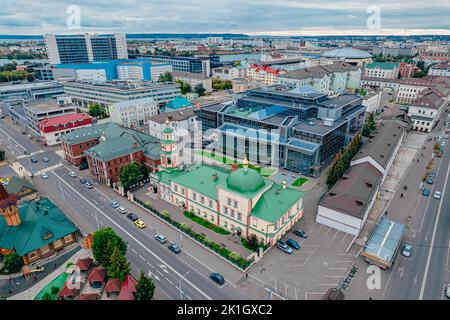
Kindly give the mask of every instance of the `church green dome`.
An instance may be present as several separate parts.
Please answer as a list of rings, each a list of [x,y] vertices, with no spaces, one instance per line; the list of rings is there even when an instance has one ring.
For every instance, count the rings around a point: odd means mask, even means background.
[[[257,171],[253,169],[248,169],[246,170],[242,168],[235,171],[228,175],[227,180],[226,178],[227,187],[238,192],[256,192],[261,188],[265,186],[265,182],[261,175]]]

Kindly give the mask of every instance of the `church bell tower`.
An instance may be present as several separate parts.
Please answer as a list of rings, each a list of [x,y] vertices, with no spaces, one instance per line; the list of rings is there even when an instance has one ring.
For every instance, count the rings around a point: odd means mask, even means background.
[[[9,195],[6,190],[2,184],[0,184],[0,215],[4,217],[7,226],[16,226],[21,223],[19,214],[18,209],[18,201],[17,196],[13,195]]]

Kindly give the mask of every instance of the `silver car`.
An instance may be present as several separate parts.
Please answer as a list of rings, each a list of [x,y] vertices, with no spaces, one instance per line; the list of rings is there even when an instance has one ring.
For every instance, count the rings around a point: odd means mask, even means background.
[[[405,244],[403,247],[401,254],[405,257],[410,257],[412,253],[412,249],[413,249],[411,245],[409,244]]]
[[[450,284],[448,284],[446,288],[445,293],[446,298],[450,299]]]

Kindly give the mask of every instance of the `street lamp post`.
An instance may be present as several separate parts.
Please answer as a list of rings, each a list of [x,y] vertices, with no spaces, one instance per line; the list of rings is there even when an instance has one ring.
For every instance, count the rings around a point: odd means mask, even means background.
[[[191,271],[187,271],[181,278],[180,276],[179,283],[180,299],[181,300],[182,300],[182,296],[181,283],[183,278],[187,276],[190,272]]]

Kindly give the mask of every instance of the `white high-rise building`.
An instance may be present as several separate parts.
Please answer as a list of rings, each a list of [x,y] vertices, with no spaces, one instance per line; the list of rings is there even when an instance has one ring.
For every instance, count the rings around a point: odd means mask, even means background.
[[[44,38],[49,59],[50,64],[86,63],[96,61],[102,61],[116,59],[128,59],[127,44],[125,34],[91,34],[65,35],[46,34]]]

